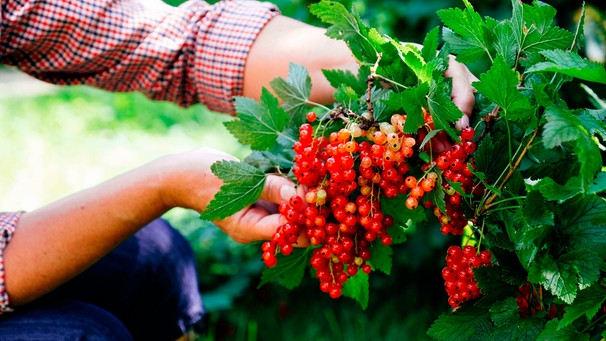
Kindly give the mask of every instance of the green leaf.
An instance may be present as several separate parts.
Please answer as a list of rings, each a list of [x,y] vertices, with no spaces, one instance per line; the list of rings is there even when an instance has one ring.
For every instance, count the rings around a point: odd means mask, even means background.
[[[276,266],[272,268],[266,268],[262,273],[261,279],[258,288],[270,282],[275,281],[282,285],[288,289],[292,289],[299,285],[304,275],[307,266],[311,257],[311,248],[295,248],[290,256],[284,256],[280,254],[277,255],[278,261]]]
[[[423,41],[421,53],[423,60],[429,61],[435,58],[438,52],[439,34],[439,27],[435,27],[427,33]]]
[[[425,220],[426,215],[422,208],[418,208],[414,210],[410,210],[406,208],[405,203],[407,196],[405,195],[399,195],[394,198],[381,198],[381,208],[383,213],[391,215],[394,219],[394,226],[408,227],[411,223],[415,222],[419,222]]]
[[[305,67],[294,63],[289,64],[288,79],[276,78],[270,81],[270,86],[283,102],[282,108],[294,118],[300,117],[304,117],[305,113],[309,110],[308,102],[311,91],[311,80]]]
[[[264,173],[258,169],[245,163],[234,161],[217,161],[211,167],[212,172],[224,182],[219,191],[211,201],[205,210],[200,214],[200,219],[212,221],[223,219],[230,216],[257,201],[261,194],[264,186],[266,177]]]
[[[606,290],[599,285],[594,285],[584,290],[580,291],[577,297],[573,303],[565,307],[565,313],[559,323],[558,330],[568,326],[580,317],[585,316],[589,320],[591,320],[602,306],[606,299]]]
[[[429,90],[429,84],[424,83],[417,86],[409,88],[401,92],[391,92],[389,98],[384,102],[389,106],[393,108],[402,108],[406,114],[406,119],[404,127],[404,133],[416,133],[420,127],[424,124],[424,120],[422,108],[427,105],[426,97],[427,97]]]
[[[528,276],[528,280],[534,283],[541,284],[553,294],[566,303],[571,304],[574,300],[578,291],[577,282],[577,273],[573,266],[566,262],[554,261],[549,254],[544,254],[534,260],[530,268]]]
[[[565,185],[560,185],[556,183],[553,179],[549,178],[544,178],[536,185],[539,189],[541,194],[545,197],[546,200],[555,201],[561,203],[577,195],[582,192],[581,180],[577,177],[569,178],[569,179]]]
[[[598,173],[595,180],[592,184],[589,191],[590,194],[594,194],[603,193],[606,189],[606,172],[602,171],[603,172]]]
[[[519,314],[518,305],[514,297],[510,297],[505,300],[494,304],[491,306],[490,311],[492,314],[492,319],[497,327],[493,334],[491,336],[493,340],[536,340],[537,335],[543,330],[543,321],[537,316],[522,319]]]
[[[373,266],[374,270],[378,270],[388,275],[391,273],[392,263],[392,259],[393,251],[391,247],[383,245],[381,242],[374,242],[370,249],[371,253],[371,257],[369,263]]]
[[[334,1],[323,0],[318,3],[312,4],[309,11],[323,22],[332,25],[327,28],[326,35],[331,38],[343,40],[347,43],[352,53],[356,59],[362,62],[374,63],[377,56],[377,51],[373,45],[369,42],[369,30],[362,22],[358,15],[354,13],[350,13],[341,3]]]
[[[554,20],[556,13],[555,8],[544,3],[535,2],[531,5],[524,5],[524,19],[527,30],[522,50],[529,52],[538,52],[550,49],[566,49],[571,47],[574,37],[573,33],[558,27],[554,26]]]
[[[546,62],[538,63],[526,70],[526,73],[541,72],[556,72],[560,73],[583,80],[602,84],[606,84],[606,70],[604,65],[589,60],[580,56],[576,53],[572,52],[557,50],[549,50],[540,52],[549,60]]]
[[[584,248],[577,248],[560,257],[558,261],[562,263],[567,263],[574,267],[578,276],[578,287],[582,290],[592,285],[599,279],[600,273],[600,267],[603,263],[603,261],[595,251]]]
[[[327,36],[337,39],[343,39],[343,40],[355,38],[360,34],[360,30],[357,18],[353,15],[341,4],[335,1],[329,1],[323,0],[318,3],[313,4],[309,7],[311,13],[319,18],[323,22],[333,25],[328,29]]]
[[[358,271],[358,273],[354,276],[349,278],[347,282],[343,285],[342,294],[344,296],[352,298],[359,303],[364,311],[368,306],[369,296],[369,276],[362,271]]]
[[[509,297],[502,301],[497,302],[492,305],[489,310],[491,314],[491,318],[494,323],[497,327],[513,325],[519,321],[520,317],[518,309],[518,304],[514,297]]]
[[[482,94],[488,98],[502,109],[507,119],[518,121],[527,121],[533,116],[535,111],[528,99],[518,90],[519,78],[518,73],[509,67],[502,56],[498,55],[495,59],[490,69],[479,77],[480,81],[472,83],[478,92]]]
[[[391,44],[396,47],[396,49],[401,60],[412,70],[416,77],[419,83],[430,83],[432,80],[433,68],[428,66],[421,53],[418,49],[416,45],[408,44],[402,44],[390,37]]]
[[[512,14],[511,18],[507,22],[511,28],[511,32],[512,36],[515,40],[516,48],[516,55],[524,41],[526,29],[524,22],[524,15],[523,4],[520,2],[515,0],[511,0],[512,10]],[[498,36],[501,34],[505,34],[507,31],[503,30],[497,33],[497,40],[507,40],[507,37]],[[501,42],[496,45],[502,46],[506,46],[508,45]],[[507,55],[503,54],[506,60],[508,60]],[[499,31],[499,29],[495,29],[495,31]]]
[[[551,340],[574,341],[580,341],[589,340],[589,334],[583,334],[578,331],[574,327],[570,325],[562,328],[559,327],[559,323],[557,319],[552,319],[546,323],[545,328],[542,332],[538,335],[537,340]]]
[[[491,325],[490,318],[490,313],[482,308],[466,307],[462,307],[455,312],[441,315],[428,330],[428,335],[438,340],[458,341],[459,340],[468,340],[473,336],[480,336],[476,334],[480,330],[487,330],[487,325]]]
[[[508,165],[508,159],[502,155],[507,155],[508,146],[506,137],[489,134],[481,142],[478,146],[475,155],[477,171],[485,174],[485,179],[489,184],[493,183],[498,179],[502,172]]]
[[[518,287],[510,284],[502,277],[504,268],[500,266],[484,266],[474,269],[474,275],[481,291],[486,296],[483,300],[489,299],[493,301],[497,300],[501,300],[509,296],[514,295],[517,291]]]
[[[544,127],[543,136],[543,142],[547,148],[553,148],[561,145],[566,142],[574,141],[574,150],[578,158],[581,167],[579,173],[582,192],[587,192],[593,181],[595,174],[602,168],[602,161],[599,149],[597,145],[589,134],[587,130],[581,123],[580,119],[567,110],[552,107],[546,111],[545,116],[547,122]]]
[[[332,87],[337,88],[341,86],[345,86],[350,88],[354,90],[358,94],[364,94],[366,90],[366,79],[361,79],[348,70],[322,70],[323,73],[326,79],[330,83]]]
[[[581,140],[585,140],[586,131],[583,128],[579,119],[568,110],[554,106],[547,108],[544,116],[547,121],[544,127],[543,134],[543,142],[547,148],[553,148],[561,145],[566,142]]]
[[[501,56],[506,63],[507,67],[513,67],[515,64],[519,49],[519,42],[516,38],[516,36],[514,33],[514,27],[512,21],[505,21],[494,25],[495,29],[494,31],[496,40],[494,45],[497,55]]]
[[[542,195],[537,191],[530,191],[527,195],[526,199],[524,203],[524,215],[528,224],[531,225],[547,225],[554,226],[554,214],[549,208]]]
[[[250,146],[254,150],[267,150],[275,146],[277,139],[281,132],[287,125],[289,121],[289,117],[279,105],[278,100],[268,90],[263,88],[259,103],[250,98],[236,97],[235,102],[235,109],[237,113],[237,118],[224,123],[225,127],[241,144]]]
[[[579,249],[583,248],[597,252],[602,259],[606,258],[606,214],[606,203],[605,199],[595,195],[586,195],[577,197],[562,204],[557,214],[564,232],[567,247],[575,249]]]
[[[464,0],[466,9],[451,8],[440,10],[436,12],[446,27],[443,32],[443,38],[447,44],[451,52],[457,55],[458,60],[465,63],[469,62],[473,62],[485,55],[490,55],[490,48],[492,44],[489,33],[485,29],[486,25],[478,13],[473,8],[471,4],[466,0]]]
[[[349,108],[353,111],[356,107],[356,103],[360,101],[360,98],[353,88],[350,87],[343,84],[335,88],[337,89],[334,94],[335,100],[340,103]]]

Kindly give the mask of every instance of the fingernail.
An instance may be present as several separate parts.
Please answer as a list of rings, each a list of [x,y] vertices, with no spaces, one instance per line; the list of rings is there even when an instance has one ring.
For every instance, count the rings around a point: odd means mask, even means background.
[[[282,186],[280,190],[280,197],[281,197],[283,201],[287,201],[293,196],[297,194],[295,188],[290,186]]]

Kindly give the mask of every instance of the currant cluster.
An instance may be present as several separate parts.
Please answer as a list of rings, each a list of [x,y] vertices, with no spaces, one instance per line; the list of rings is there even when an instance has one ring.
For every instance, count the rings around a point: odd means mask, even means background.
[[[391,245],[393,239],[386,231],[394,222],[393,217],[382,212],[380,197],[393,198],[400,194],[408,194],[407,206],[414,208],[425,193],[434,189],[438,173],[428,172],[419,180],[408,174],[410,167],[407,162],[414,154],[415,139],[403,133],[404,116],[394,114],[390,122],[383,122],[364,130],[355,122],[349,122],[347,126],[331,133],[326,138],[322,133],[326,127],[319,125],[315,129],[311,123],[317,118],[310,114],[307,122],[300,126],[298,139],[293,146],[295,153],[293,173],[297,181],[305,190],[304,196],[295,196],[277,208],[288,222],[278,228],[271,240],[262,244],[263,258],[268,268],[277,264],[276,254],[290,255],[301,233],[307,237],[314,248],[310,263],[315,270],[322,291],[335,298],[340,296],[343,284],[360,270],[368,274],[373,270],[367,262],[371,257],[370,244],[376,240],[387,246]]]
[[[518,293],[516,297],[516,301],[518,305],[518,311],[521,317],[528,317],[533,316],[544,309],[544,302],[542,302],[543,297],[542,286],[537,289],[529,282],[527,281],[518,288]],[[547,312],[547,318],[552,319],[558,316],[558,314],[562,311],[553,303],[549,305],[549,309]]]
[[[476,144],[472,140],[475,134],[474,128],[469,127],[462,129],[461,136],[461,142],[455,143],[448,149],[440,153],[435,161],[436,168],[442,170],[442,178],[445,179],[442,183],[444,188],[446,213],[435,207],[434,212],[441,224],[441,230],[442,234],[462,235],[464,231],[464,227],[468,224],[468,220],[464,213],[462,206],[462,195],[453,188],[447,180],[454,183],[459,183],[464,193],[471,193],[475,195],[481,195],[484,190],[481,183],[477,183],[472,172],[475,168],[472,155],[476,149]]]
[[[449,297],[448,302],[451,307],[457,308],[463,303],[481,296],[480,288],[478,288],[473,269],[483,266],[491,265],[492,255],[487,249],[480,252],[473,246],[467,245],[462,248],[458,246],[450,246],[447,251],[446,264],[442,271],[442,276],[445,281],[445,289]]]

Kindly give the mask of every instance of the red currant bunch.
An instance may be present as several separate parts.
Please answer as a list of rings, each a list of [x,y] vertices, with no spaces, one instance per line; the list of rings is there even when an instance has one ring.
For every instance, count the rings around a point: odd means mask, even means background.
[[[447,251],[446,264],[442,271],[442,276],[445,281],[445,289],[449,297],[448,302],[451,307],[457,308],[463,303],[480,297],[481,293],[476,281],[473,269],[483,266],[491,265],[492,255],[489,250],[485,250],[478,252],[474,246],[468,245],[462,248],[458,246],[450,246]]]
[[[393,217],[382,212],[380,201],[382,197],[392,198],[400,194],[408,194],[410,200],[418,200],[426,193],[433,190],[438,175],[434,172],[427,172],[418,180],[408,174],[410,168],[407,162],[414,154],[415,139],[403,133],[403,116],[393,114],[391,123],[381,122],[364,130],[355,122],[349,122],[346,127],[332,132],[326,137],[321,134],[327,129],[320,124],[312,125],[317,119],[316,115],[308,114],[308,122],[299,126],[299,137],[293,147],[295,154],[293,172],[297,182],[305,188],[305,195],[292,197],[289,202],[279,205],[278,210],[287,222],[278,228],[270,241],[265,242],[262,247],[264,261],[269,268],[277,264],[276,254],[290,255],[300,236],[306,236],[311,245],[317,247],[313,252],[310,264],[314,269],[322,290],[335,298],[341,296],[342,284],[361,270],[368,274],[373,270],[367,262],[371,257],[370,244],[377,241],[387,246],[391,245],[392,238],[387,231],[394,222]]]
[[[468,223],[468,220],[464,213],[462,205],[463,196],[452,187],[448,181],[460,184],[461,188],[464,193],[472,193],[477,196],[481,195],[484,190],[482,183],[478,182],[472,171],[475,167],[472,155],[476,149],[476,144],[472,140],[475,134],[474,128],[468,127],[462,130],[460,143],[454,143],[451,148],[441,152],[435,162],[437,168],[442,170],[443,186],[445,197],[445,213],[434,207],[434,212],[441,224],[441,230],[443,234],[462,235],[465,227]]]

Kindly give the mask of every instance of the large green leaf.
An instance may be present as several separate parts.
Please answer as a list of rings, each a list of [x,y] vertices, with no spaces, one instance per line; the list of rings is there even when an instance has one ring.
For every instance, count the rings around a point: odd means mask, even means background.
[[[582,333],[577,330],[571,325],[561,328],[560,327],[557,319],[552,319],[545,324],[545,329],[538,336],[537,340],[553,340],[576,341],[581,341],[590,340],[590,335],[586,333]]]
[[[539,72],[557,72],[583,80],[604,84],[606,84],[606,70],[604,65],[589,60],[580,56],[576,52],[557,50],[549,50],[540,52],[547,58],[548,61],[536,64],[526,70],[526,73]]]
[[[443,37],[451,51],[457,55],[457,59],[463,62],[473,62],[486,55],[490,55],[492,43],[489,33],[485,28],[486,26],[480,15],[475,11],[469,1],[463,0],[466,7],[465,9],[453,8],[449,8],[436,12],[446,27],[443,32]]]
[[[528,121],[534,114],[535,110],[527,98],[518,90],[519,76],[517,72],[509,67],[503,57],[499,55],[495,59],[490,69],[479,77],[480,81],[472,83],[478,92],[484,95],[500,107],[504,112],[506,118],[515,121]]]
[[[556,211],[566,237],[566,244],[574,248],[585,248],[597,252],[602,259],[606,258],[606,213],[606,199],[595,195],[585,195],[576,197],[560,205],[560,210]]]
[[[309,109],[308,102],[311,91],[311,80],[306,69],[303,66],[293,63],[289,65],[288,79],[279,78],[273,79],[270,83],[270,85],[279,98],[283,101],[282,107],[293,119],[296,124],[301,124],[304,119],[304,115]]]
[[[343,286],[342,295],[353,299],[359,303],[362,309],[366,309],[368,307],[369,297],[369,275],[368,275],[362,271],[358,271],[358,273],[354,276],[349,278],[347,282]]]
[[[428,335],[438,340],[445,340],[452,341],[476,339],[477,340],[486,339],[489,335],[481,335],[479,331],[487,329],[487,325],[491,325],[490,318],[490,313],[484,309],[469,307],[459,308],[456,312],[441,315],[428,330]]]
[[[372,257],[369,261],[372,266],[374,270],[378,270],[388,275],[391,273],[392,263],[392,257],[393,251],[391,247],[385,246],[379,242],[375,242],[370,249]]]
[[[200,219],[212,221],[226,218],[257,201],[262,192],[266,177],[264,173],[258,169],[245,163],[234,161],[217,161],[211,167],[212,172],[224,182],[219,191],[211,201],[205,210],[200,214]]]
[[[565,313],[558,325],[558,330],[569,325],[582,316],[586,316],[588,320],[591,320],[596,314],[606,300],[606,290],[600,285],[594,285],[584,290],[580,291],[577,297],[573,303],[565,308]]]
[[[265,269],[262,274],[258,287],[273,281],[277,282],[288,289],[292,289],[299,285],[303,277],[311,256],[311,249],[307,248],[295,248],[290,256],[284,256],[280,254],[277,255],[278,261],[275,267]]]
[[[376,59],[377,55],[377,51],[368,39],[369,30],[362,22],[358,15],[349,11],[340,2],[323,0],[310,6],[310,12],[316,16],[323,22],[330,24],[332,25],[327,28],[326,35],[332,38],[344,40],[348,45],[352,53],[359,61],[364,62],[373,63]]]
[[[598,146],[589,134],[588,129],[581,124],[581,120],[571,112],[562,108],[551,107],[546,110],[545,117],[547,121],[544,127],[543,136],[543,142],[547,148],[552,148],[560,146],[564,143],[574,141],[574,149],[580,164],[580,169],[579,176],[581,181],[580,185],[584,193],[587,192],[594,180],[595,174],[602,168],[602,162],[600,152]],[[592,126],[593,130],[601,127]]]
[[[429,84],[423,83],[417,86],[409,88],[401,92],[391,92],[388,100],[386,100],[386,104],[394,108],[403,109],[406,115],[406,119],[404,129],[405,133],[416,133],[420,127],[424,124],[424,117],[422,108],[428,105],[427,104],[426,98],[429,92]]]
[[[543,285],[547,289],[564,302],[571,303],[575,298],[578,290],[577,283],[576,273],[573,267],[567,263],[560,263],[553,260],[548,254],[545,254],[541,257],[536,259],[531,266],[528,278],[531,282]]]
[[[524,5],[524,17],[527,30],[523,45],[522,50],[529,52],[538,52],[550,49],[566,49],[571,47],[574,37],[573,33],[561,28],[555,26],[554,19],[557,11],[554,7],[534,1],[532,5]]]
[[[241,144],[249,146],[254,150],[268,150],[275,146],[278,137],[288,124],[289,118],[285,111],[280,106],[278,100],[268,90],[264,88],[261,95],[260,102],[257,102],[251,98],[237,97],[235,103],[235,109],[237,113],[237,118],[224,123],[225,127]]]

